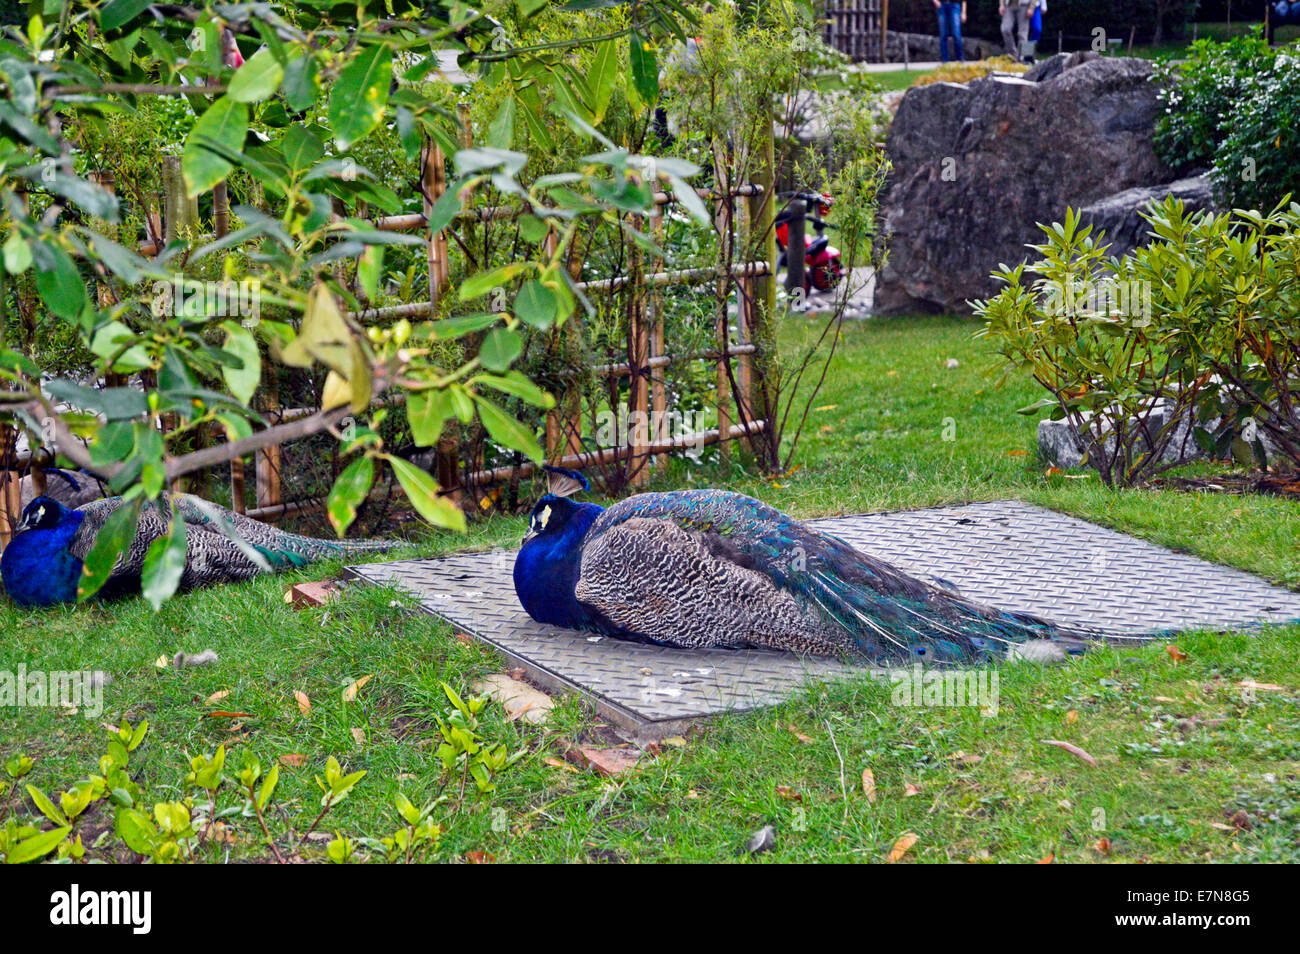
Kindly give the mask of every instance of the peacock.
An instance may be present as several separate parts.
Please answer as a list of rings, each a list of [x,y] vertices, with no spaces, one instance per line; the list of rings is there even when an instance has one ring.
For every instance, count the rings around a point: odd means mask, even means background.
[[[1097,632],[1070,630],[1028,614],[998,610],[963,597],[950,587],[924,581],[863,553],[834,536],[815,530],[752,497],[713,489],[638,494],[606,508],[569,499],[590,485],[579,472],[550,467],[549,491],[537,502],[512,572],[516,593],[525,611],[538,622],[640,642],[688,648],[767,648],[807,654],[858,657],[873,661],[976,662],[1013,656],[1046,661],[1082,653],[1088,640],[1101,638]]]
[[[289,533],[187,494],[172,494],[169,498],[186,527],[186,558],[180,588],[245,580],[260,573],[301,566],[323,558],[364,551],[383,551],[399,545],[389,541],[365,540],[327,541]],[[24,509],[12,540],[0,555],[0,578],[13,602],[23,606],[48,606],[76,601],[84,561],[109,517],[124,504],[121,497],[104,498],[72,510],[48,495],[34,498]],[[136,535],[117,563],[99,595],[116,597],[139,589],[146,551],[152,541],[169,534],[169,509],[165,501],[148,503],[141,509]]]

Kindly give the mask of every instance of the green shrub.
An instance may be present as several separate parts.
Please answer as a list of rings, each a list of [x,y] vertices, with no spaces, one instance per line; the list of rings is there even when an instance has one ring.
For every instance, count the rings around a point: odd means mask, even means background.
[[[976,303],[976,313],[986,321],[980,335],[988,338],[1010,367],[1028,371],[1051,395],[1020,411],[1031,415],[1049,406],[1053,420],[1068,419],[1082,441],[1087,459],[1108,486],[1129,486],[1163,469],[1161,458],[1197,394],[1194,370],[1186,365],[1151,321],[1146,278],[1137,261],[1106,256],[1106,245],[1092,236],[1091,226],[1081,226],[1077,212],[1068,210],[1065,222],[1042,227],[1048,240],[1032,247],[1043,257],[1036,262],[994,272],[1007,286],[996,298]],[[1026,285],[1025,273],[1036,277]],[[1173,414],[1160,413],[1169,405]]]
[[[1274,50],[1260,37],[1238,37],[1222,43],[1202,39],[1191,47],[1185,59],[1162,66],[1158,72],[1163,113],[1156,126],[1155,146],[1162,161],[1183,173],[1210,169],[1217,198],[1229,208],[1272,208],[1286,195],[1300,191],[1300,167],[1294,160],[1300,152],[1300,83],[1296,82],[1298,62],[1295,53],[1287,49]]]
[[[1190,432],[1201,449],[1219,457],[1231,452],[1241,463],[1264,462],[1264,436],[1294,465],[1300,466],[1300,204],[1290,203],[1267,214],[1240,210],[1230,214],[1188,213],[1180,200],[1170,198],[1145,212],[1156,241],[1122,258],[1106,257],[1104,243],[1070,211],[1064,223],[1044,227],[1047,243],[1034,247],[1044,258],[1029,265],[995,272],[1009,287],[976,308],[987,324],[982,332],[1011,366],[1028,370],[1051,394],[1024,412],[1051,407],[1053,419],[1067,418],[1080,434],[1090,462],[1108,485],[1131,485],[1177,463],[1161,459],[1176,435]],[[1038,276],[1026,286],[1024,274]]]

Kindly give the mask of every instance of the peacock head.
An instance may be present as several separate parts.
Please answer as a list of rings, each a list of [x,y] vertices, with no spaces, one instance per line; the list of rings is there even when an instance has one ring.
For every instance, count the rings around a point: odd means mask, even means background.
[[[31,501],[23,511],[15,533],[38,529],[53,529],[59,526],[71,511],[58,501],[48,496],[39,496]]]
[[[591,490],[589,482],[580,472],[546,465],[544,469],[548,474],[548,491],[536,504],[530,517],[528,530],[523,540],[524,544],[537,537],[561,533],[581,506],[567,498],[581,491]]]

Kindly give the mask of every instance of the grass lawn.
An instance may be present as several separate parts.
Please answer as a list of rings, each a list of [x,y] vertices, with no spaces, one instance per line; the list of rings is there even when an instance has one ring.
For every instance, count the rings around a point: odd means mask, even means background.
[[[910,708],[891,704],[889,686],[862,680],[808,690],[778,708],[720,719],[616,783],[562,764],[562,743],[591,729],[591,711],[577,698],[560,699],[548,730],[506,721],[494,704],[482,713],[483,735],[528,754],[500,776],[496,792],[457,800],[459,777],[447,784],[434,753],[435,717],[448,711],[442,680],[463,691],[476,676],[501,669],[492,654],[456,639],[448,627],[408,611],[394,591],[354,589],[328,610],[293,611],[281,599],[291,576],[182,595],[154,615],[142,600],[48,612],[20,612],[0,601],[0,670],[102,668],[112,674],[99,720],[40,707],[6,711],[0,727],[0,760],[22,751],[37,760],[28,781],[47,791],[62,790],[92,770],[108,738],[100,723],[148,718],[151,732],[131,761],[147,805],[184,796],[188,758],[226,744],[233,770],[250,750],[268,767],[288,755],[267,819],[286,854],[320,811],[315,781],[329,755],[366,776],[320,827],[377,839],[399,827],[392,801],[399,791],[418,804],[445,789],[453,797],[433,812],[445,830],[435,858],[455,859],[480,850],[500,860],[731,860],[757,828],[776,827],[772,860],[882,860],[905,832],[917,836],[907,861],[1300,861],[1300,625],[1268,630],[1257,636],[1192,633],[1178,641],[1187,658],[1177,662],[1162,644],[1135,651],[1100,650],[1059,668],[1002,666],[998,713],[987,719],[975,708]],[[1093,479],[1047,479],[1034,447],[1035,421],[1012,413],[1038,397],[1027,380],[997,384],[973,323],[947,317],[851,323],[807,430],[796,472],[775,482],[717,464],[675,465],[659,479],[663,485],[713,484],[750,492],[803,517],[1017,497],[1080,516],[1300,587],[1300,506],[1272,499],[1105,490]],[[198,855],[207,860],[269,858],[255,819],[232,814],[225,839],[207,842]],[[431,535],[419,553],[518,541],[523,518],[481,522],[466,539]],[[80,829],[93,856],[127,858],[97,806]],[[157,657],[211,648],[221,656],[217,665],[176,671],[155,667]],[[1092,754],[1096,767],[1042,741],[1064,739]],[[798,319],[785,328],[790,347],[813,332],[812,322]],[[11,794],[7,809],[21,818],[34,814],[30,800]],[[298,850],[308,861],[325,857],[325,843],[308,839]],[[238,811],[242,803],[228,782],[217,805]],[[341,698],[344,686],[373,675],[350,703]],[[1284,688],[1243,693],[1244,678]],[[863,793],[863,770],[874,776],[874,800]],[[310,714],[301,712],[293,691],[311,698]],[[252,716],[207,717],[218,709]]]

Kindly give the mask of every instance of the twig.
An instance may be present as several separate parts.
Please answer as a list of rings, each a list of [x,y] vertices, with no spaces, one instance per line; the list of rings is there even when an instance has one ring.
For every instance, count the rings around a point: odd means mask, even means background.
[[[848,802],[847,789],[845,777],[845,766],[843,758],[836,741],[829,719],[824,720],[833,747],[839,761],[839,778],[844,809],[843,816],[844,822],[847,823],[848,819]]]

